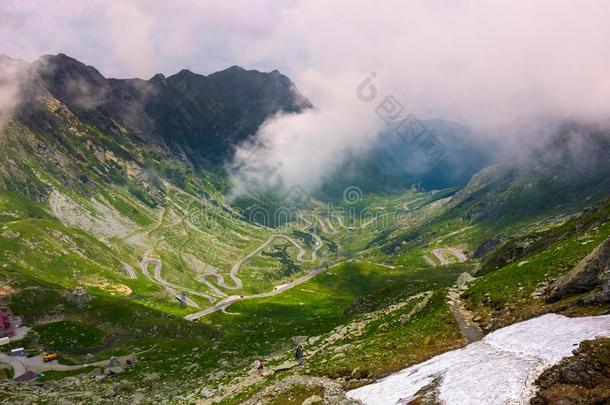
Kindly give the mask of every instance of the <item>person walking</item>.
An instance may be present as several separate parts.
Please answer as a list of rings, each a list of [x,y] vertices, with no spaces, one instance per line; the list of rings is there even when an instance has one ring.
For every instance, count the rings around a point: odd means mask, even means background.
[[[301,366],[304,362],[304,358],[302,345],[299,344],[296,349],[295,352],[295,358]]]
[[[259,359],[257,362],[256,368],[257,370],[257,374],[261,377],[264,371],[264,363],[263,359]]]

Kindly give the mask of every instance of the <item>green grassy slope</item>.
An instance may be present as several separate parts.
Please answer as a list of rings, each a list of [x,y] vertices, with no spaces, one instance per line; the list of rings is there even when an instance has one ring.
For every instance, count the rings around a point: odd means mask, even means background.
[[[203,385],[228,388],[222,400],[237,404],[284,376],[304,374],[341,380],[344,387],[356,386],[466,343],[446,301],[448,292],[463,271],[478,276],[462,294],[466,305],[486,331],[553,310],[575,315],[604,313],[609,307],[582,305],[575,296],[550,305],[535,294],[549,281],[566,272],[610,234],[610,204],[565,221],[606,191],[604,182],[553,179],[545,172],[486,169],[461,190],[411,191],[398,195],[367,195],[355,203],[341,202],[331,206],[315,200],[293,221],[277,221],[275,229],[248,222],[245,213],[225,201],[226,179],[216,172],[201,171],[179,151],[137,142],[121,124],[108,133],[46,92],[31,116],[9,122],[0,132],[0,299],[16,314],[22,315],[32,328],[25,340],[2,349],[23,345],[35,354],[46,349],[59,352],[62,364],[84,364],[87,352],[97,361],[116,355],[137,354],[139,362],[119,379],[133,385],[125,398],[134,399],[136,386],[156,401],[196,400]],[[307,365],[259,379],[232,392],[229,388],[250,377],[254,359],[267,358],[271,369],[291,359],[291,338],[307,337]],[[224,297],[264,293],[320,267],[325,272],[275,296],[242,300],[192,323],[182,317],[220,302]],[[439,266],[432,250],[455,247],[469,255],[469,262]],[[74,306],[68,295],[76,286],[83,286],[92,299],[83,307]],[[154,279],[152,264],[143,272],[140,265],[146,257],[161,260],[163,282]],[[199,308],[181,305],[169,289],[185,293]],[[238,263],[242,288],[235,288],[230,271]],[[480,245],[493,240],[490,254],[473,257]],[[76,374],[71,371],[48,374],[49,381]],[[115,387],[112,380],[106,380],[93,390]],[[70,386],[57,385],[53,387],[68,396]],[[313,260],[318,235],[323,243]],[[300,398],[303,390],[297,389],[287,397]],[[287,237],[304,248],[304,256]],[[552,194],[563,194],[556,202]]]
[[[568,297],[552,305],[545,303],[540,293],[553,280],[569,271],[598,245],[610,237],[610,204],[605,201],[592,210],[559,226],[510,240],[487,257],[480,272],[483,276],[471,285],[464,295],[467,305],[478,314],[485,328],[494,329],[549,311],[561,311],[577,314],[599,314],[609,310],[610,306],[588,306],[578,302],[576,297]]]

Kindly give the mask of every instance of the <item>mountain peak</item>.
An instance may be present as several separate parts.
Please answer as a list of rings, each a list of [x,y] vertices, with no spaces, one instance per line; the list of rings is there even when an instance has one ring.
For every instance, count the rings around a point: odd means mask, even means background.
[[[172,78],[183,79],[204,78],[205,78],[205,76],[194,72],[186,68],[181,70],[177,73],[170,77]]]
[[[87,67],[92,67],[87,65],[86,65],[78,60],[67,55],[63,53],[59,53],[55,55],[49,54],[41,56],[38,60],[43,63],[48,63],[60,65],[67,65]]]
[[[161,74],[162,73],[157,73],[148,81],[154,84],[158,84],[167,85],[167,81],[165,75]]]
[[[236,65],[222,71],[206,76],[184,69],[169,77],[159,73],[147,80],[135,79],[107,79],[96,69],[60,52],[56,55],[45,55],[26,67],[40,79],[40,84],[81,119],[94,123],[106,131],[114,131],[117,123],[132,134],[134,139],[154,142],[170,147],[184,147],[194,161],[205,160],[214,164],[220,164],[230,157],[235,146],[256,132],[261,124],[269,117],[280,111],[296,112],[305,106],[294,91],[292,82],[283,75],[278,79],[275,75],[246,69]]]
[[[233,65],[228,68],[224,70],[227,71],[246,71],[246,69],[245,69],[240,66],[236,65]]]
[[[61,53],[54,55],[44,55],[32,64],[45,79],[53,81],[57,83],[66,80],[78,80],[97,85],[104,83],[106,79],[95,67],[85,64],[76,59]]]

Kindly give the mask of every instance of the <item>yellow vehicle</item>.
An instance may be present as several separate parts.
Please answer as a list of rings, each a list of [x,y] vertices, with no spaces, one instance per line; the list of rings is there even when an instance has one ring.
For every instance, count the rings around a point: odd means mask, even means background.
[[[58,357],[59,356],[55,353],[51,353],[43,356],[43,361],[46,362],[52,361],[57,359]]]

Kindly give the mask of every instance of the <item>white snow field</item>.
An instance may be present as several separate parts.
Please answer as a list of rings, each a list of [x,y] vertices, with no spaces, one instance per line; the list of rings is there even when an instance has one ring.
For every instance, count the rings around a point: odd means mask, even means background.
[[[403,404],[408,402],[419,390],[437,379],[435,383],[439,402],[446,404],[527,404],[535,392],[534,381],[545,369],[557,363],[564,357],[569,356],[581,341],[601,336],[610,336],[610,315],[592,317],[570,318],[555,314],[548,314],[506,327],[489,334],[480,341],[470,344],[466,347],[439,355],[427,361],[410,367],[393,374],[375,383],[347,392],[348,397],[359,400],[366,404]]]

